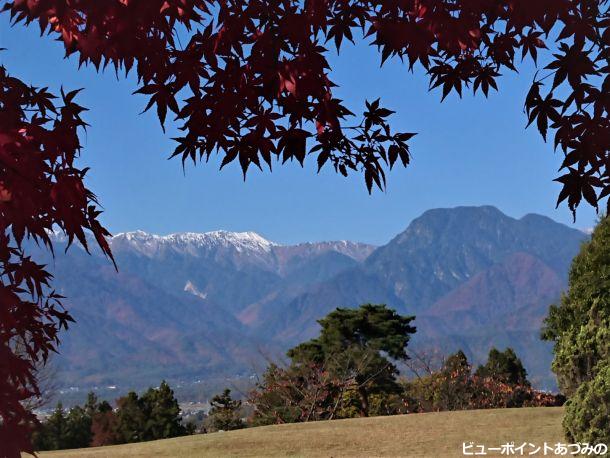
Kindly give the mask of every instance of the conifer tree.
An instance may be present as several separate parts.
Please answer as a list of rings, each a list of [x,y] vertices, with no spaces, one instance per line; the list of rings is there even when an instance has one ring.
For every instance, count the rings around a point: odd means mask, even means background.
[[[185,434],[185,427],[181,424],[179,404],[167,382],[163,381],[157,389],[151,388],[141,397],[140,402],[144,415],[146,419],[143,434],[143,440],[155,440],[181,436]]]
[[[243,428],[245,426],[241,418],[240,413],[242,402],[239,400],[235,400],[232,398],[230,389],[225,389],[222,393],[214,396],[211,401],[211,408],[209,414],[209,425],[215,430],[221,430],[225,431],[239,429]]]
[[[486,364],[478,367],[475,374],[481,377],[490,377],[494,379],[510,385],[519,385],[530,386],[530,382],[527,379],[527,372],[521,361],[512,348],[507,348],[503,353],[494,347],[490,350]]]

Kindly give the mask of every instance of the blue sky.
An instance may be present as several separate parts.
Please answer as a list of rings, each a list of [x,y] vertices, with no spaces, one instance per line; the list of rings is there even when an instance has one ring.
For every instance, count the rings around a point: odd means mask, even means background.
[[[36,86],[49,86],[51,90],[85,88],[77,101],[90,109],[85,118],[91,126],[83,137],[82,165],[91,166],[88,183],[104,206],[103,222],[113,233],[138,229],[161,234],[184,231],[204,231],[222,229],[237,231],[253,230],[278,243],[343,239],[383,244],[406,227],[411,220],[429,208],[492,204],[511,216],[520,217],[528,213],[540,213],[579,229],[594,226],[596,211],[583,205],[574,224],[567,207],[554,208],[560,185],[552,182],[563,156],[544,143],[534,128],[526,130],[523,102],[534,73],[532,65],[521,66],[521,74],[507,74],[500,80],[500,93],[491,93],[489,99],[467,93],[462,100],[452,93],[441,105],[439,91],[428,93],[428,79],[421,69],[412,74],[397,60],[388,62],[380,69],[377,50],[364,45],[344,47],[340,56],[332,55],[332,79],[341,86],[335,91],[355,113],[361,112],[365,100],[381,97],[383,105],[398,112],[392,119],[394,129],[419,133],[412,141],[413,164],[406,170],[398,168],[389,174],[387,191],[368,194],[360,174],[345,179],[329,169],[317,175],[313,158],[302,168],[296,164],[275,167],[273,173],[251,170],[245,183],[237,164],[218,172],[218,161],[189,167],[184,174],[179,160],[166,160],[174,147],[171,129],[164,135],[153,111],[140,115],[147,99],[130,94],[137,88],[133,77],[117,77],[112,71],[98,74],[93,67],[78,69],[75,59],[64,60],[62,46],[48,37],[40,38],[36,28],[9,27],[8,15],[0,15],[0,47],[9,48],[0,54],[0,60],[12,74]]]

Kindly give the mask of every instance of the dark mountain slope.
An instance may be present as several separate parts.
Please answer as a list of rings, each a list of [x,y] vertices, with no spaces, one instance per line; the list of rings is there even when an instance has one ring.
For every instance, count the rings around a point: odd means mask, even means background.
[[[528,253],[540,259],[564,278],[571,260],[585,235],[542,216],[529,215],[519,220],[508,217],[494,207],[459,207],[454,209],[442,209],[430,210],[412,222],[406,230],[371,255],[365,262],[366,270],[378,274],[384,284],[415,311],[424,310],[450,291],[475,275],[516,252]]]
[[[552,357],[551,346],[540,341],[540,327],[550,304],[556,300],[565,283],[556,272],[534,256],[523,253],[514,253],[501,262],[478,274],[439,300],[415,320],[419,330],[417,344],[422,347],[433,346],[440,340],[444,340],[447,347],[463,347],[476,361],[482,361],[491,346],[501,347],[512,346],[522,358],[528,369],[542,387],[554,387],[554,382],[549,370]]]

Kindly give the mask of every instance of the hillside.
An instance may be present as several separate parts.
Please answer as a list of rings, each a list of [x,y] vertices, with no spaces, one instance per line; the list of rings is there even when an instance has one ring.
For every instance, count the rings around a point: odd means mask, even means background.
[[[39,253],[37,257],[48,264],[76,322],[64,336],[61,355],[55,359],[63,385],[93,386],[98,385],[145,386],[165,378],[184,384],[199,380],[234,378],[247,379],[265,366],[265,358],[282,356],[286,349],[317,334],[317,321],[336,307],[354,307],[366,302],[385,303],[402,313],[416,315],[417,333],[412,341],[413,348],[452,352],[461,347],[475,363],[482,361],[491,346],[513,346],[524,361],[533,383],[540,388],[554,388],[554,379],[549,370],[551,358],[550,345],[539,340],[539,328],[550,303],[556,300],[565,286],[569,264],[586,235],[539,215],[528,215],[520,219],[510,218],[492,206],[430,210],[411,222],[405,230],[382,247],[347,241],[279,245],[251,232],[237,233],[221,231],[160,236],[139,231],[115,235],[110,242],[119,267],[118,274],[107,260],[96,254],[89,256],[76,246],[64,255],[60,238],[55,260]]]
[[[469,441],[489,447],[499,447],[503,444],[514,441],[517,446],[525,442],[541,446],[563,442],[561,427],[562,408],[524,408],[518,409],[444,412],[281,425],[187,437],[137,444],[66,451],[40,453],[41,457],[67,457],[103,458],[144,457],[156,458],[165,457],[179,458],[212,457],[370,457],[463,457],[462,444]],[[527,448],[524,454],[529,456],[543,456],[543,453],[530,455],[531,449]],[[490,451],[486,456],[503,456]]]

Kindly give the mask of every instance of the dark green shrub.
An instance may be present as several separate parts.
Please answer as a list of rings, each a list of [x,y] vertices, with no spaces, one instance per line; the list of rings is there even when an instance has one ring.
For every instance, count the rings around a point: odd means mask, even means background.
[[[596,375],[595,368],[610,363],[610,217],[604,217],[595,229],[591,241],[584,244],[572,264],[570,271],[568,292],[562,297],[560,306],[551,306],[543,332],[543,338],[555,342],[554,359],[552,367],[557,376],[559,385],[563,393],[569,397],[574,394],[581,384],[593,379]],[[605,362],[600,366],[600,361]]]
[[[553,370],[557,375],[559,386],[569,398],[564,423],[565,432],[569,439],[584,442],[596,441],[610,443],[610,348],[610,218],[605,216],[597,226],[590,241],[584,244],[571,266],[568,291],[562,298],[560,306],[551,306],[543,331],[543,338],[555,342],[554,351]]]
[[[572,442],[587,442],[591,444],[597,444],[601,443],[610,444],[610,366],[606,365],[603,369],[599,370],[596,376],[593,380],[581,384],[574,396],[566,404],[566,413],[563,423],[568,440]]]
[[[244,428],[245,425],[241,418],[241,408],[242,404],[241,400],[236,400],[232,398],[230,389],[225,389],[222,393],[213,397],[211,401],[211,407],[207,421],[207,422],[213,431],[226,431]]]
[[[494,347],[489,351],[488,360],[485,365],[479,366],[475,374],[480,377],[490,377],[507,384],[512,385],[529,385],[527,378],[527,372],[521,361],[517,356],[512,348],[507,348],[503,353]]]

